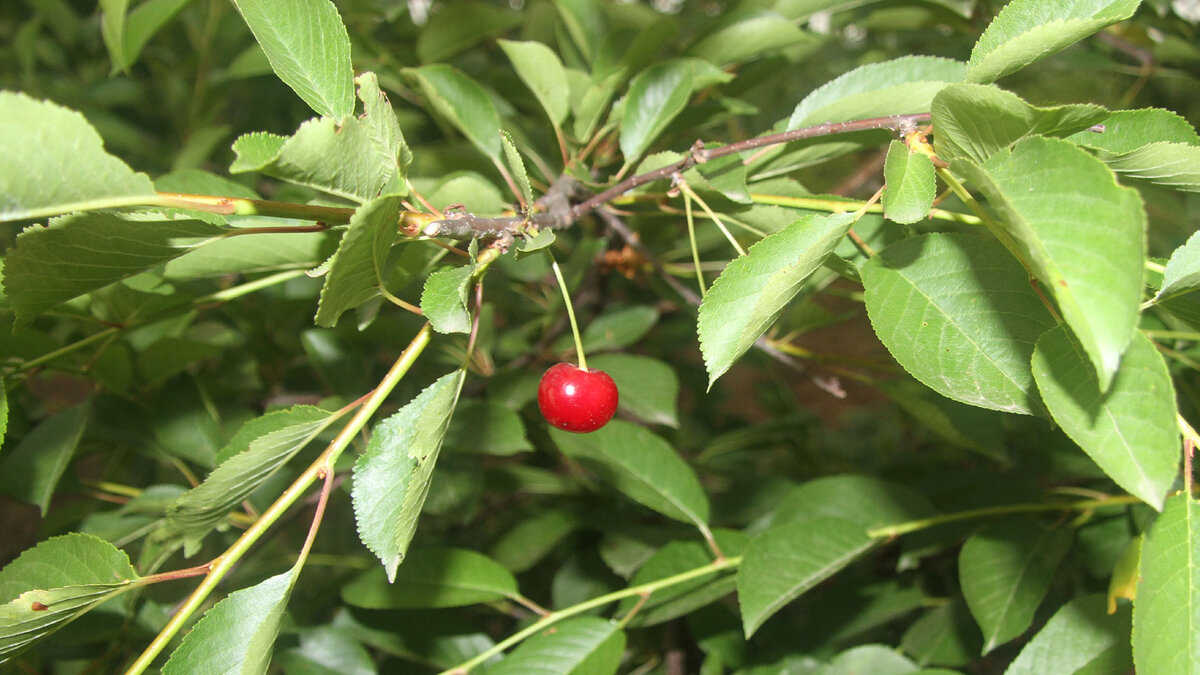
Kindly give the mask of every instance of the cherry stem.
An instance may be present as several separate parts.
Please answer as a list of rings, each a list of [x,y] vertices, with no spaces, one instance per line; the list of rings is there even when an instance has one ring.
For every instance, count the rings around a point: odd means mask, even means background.
[[[549,252],[552,268],[563,296],[570,324],[577,353],[578,365],[581,370],[587,370],[586,360],[581,338],[572,304],[567,287],[566,283],[557,262]]]

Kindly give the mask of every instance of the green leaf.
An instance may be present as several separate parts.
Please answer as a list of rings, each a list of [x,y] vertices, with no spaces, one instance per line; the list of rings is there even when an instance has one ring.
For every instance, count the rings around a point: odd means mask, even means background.
[[[1113,649],[1124,650],[1128,656],[1131,615],[1127,606],[1115,615],[1106,612],[1104,595],[1093,594],[1076,598],[1060,608],[1045,625],[1024,647],[1005,672],[1005,675],[1041,675],[1048,673],[1067,675],[1092,671],[1089,666]],[[1134,664],[1130,661],[1118,672],[1128,672]]]
[[[1105,119],[1109,113],[1098,105],[1082,104],[1042,107],[1032,106],[1016,95],[995,86],[963,83],[946,87],[934,97],[931,107],[932,120],[938,132],[935,138],[935,147],[939,157],[955,166],[955,161],[964,158],[979,163],[984,162],[999,151],[1028,136],[1066,136],[1078,133],[1092,133],[1083,131]]]
[[[966,606],[960,599],[931,609],[911,623],[901,638],[900,648],[920,665],[937,664],[956,666],[964,666],[974,661],[982,643],[982,639],[978,637],[975,623]]]
[[[1090,149],[1101,151],[1100,156],[1125,154],[1154,143],[1169,143],[1191,145],[1200,145],[1200,136],[1186,119],[1172,111],[1152,108],[1111,112],[1102,122],[1104,128],[1103,132],[1081,131],[1069,137],[1071,141]]]
[[[904,143],[899,141],[891,141],[884,165],[885,188],[882,197],[884,212],[889,220],[904,224],[911,224],[928,218],[936,193],[936,181],[934,167],[929,157],[923,154],[910,152]]]
[[[709,501],[691,468],[666,441],[646,429],[621,420],[613,420],[598,431],[586,434],[574,434],[554,429],[550,430],[551,439],[564,454],[581,462],[626,496],[670,518],[705,528],[709,515]]]
[[[188,633],[162,669],[163,675],[182,675],[196,673],[230,673],[261,674],[266,673],[272,657],[274,644],[299,568],[294,567],[286,572],[269,578],[253,586],[235,591],[208,610]]]
[[[731,12],[718,24],[689,47],[687,54],[703,59],[720,66],[736,63],[799,43],[810,38],[791,21],[774,12],[758,9],[748,8]]]
[[[299,646],[290,648],[278,654],[278,662],[285,675],[377,675],[378,671],[372,656],[350,627],[336,624],[299,629]]]
[[[388,99],[379,88],[376,76],[368,71],[357,79],[359,97],[364,103],[364,114],[341,119],[322,117],[305,121],[289,139],[260,132],[243,135],[234,142],[233,149],[238,156],[229,169],[233,174],[255,171],[297,184],[323,191],[357,203],[366,203],[382,195],[404,194],[407,189],[405,181],[406,169],[412,158]]]
[[[788,122],[787,131],[814,124],[890,115],[915,113],[928,111],[931,101],[936,93],[949,84],[961,81],[964,73],[964,64],[949,59],[925,56],[906,56],[889,61],[861,66],[815,89],[797,105]]]
[[[407,68],[402,71],[416,79],[426,99],[435,110],[464,134],[469,141],[494,162],[500,162],[501,145],[499,117],[491,99],[483,88],[469,77],[453,67],[441,63],[414,68]]]
[[[1143,180],[1169,188],[1189,192],[1200,192],[1200,146],[1160,142],[1150,144],[1129,152],[1115,156],[1101,155],[1106,164],[1124,177]]]
[[[421,63],[432,63],[446,60],[495,36],[504,34],[522,23],[523,14],[508,6],[499,6],[485,2],[473,0],[466,2],[456,2],[453,8],[435,8],[425,25],[421,27],[416,39],[416,54]],[[384,12],[390,13],[395,10],[378,8]]]
[[[617,672],[625,648],[626,640],[624,633],[614,622],[596,617],[576,617],[557,624],[551,628],[524,641],[519,647],[497,664],[488,668],[488,675],[610,675]]]
[[[1042,397],[1056,422],[1118,485],[1157,509],[1161,509],[1166,495],[1177,476],[1180,446],[1176,420],[1175,394],[1165,362],[1153,344],[1139,333],[1135,334],[1107,393],[1100,392],[1095,372],[1077,341],[1061,327],[1042,335],[1033,357],[1033,370]]]
[[[1161,302],[1182,296],[1200,289],[1200,231],[1191,235],[1185,243],[1174,251],[1169,259],[1165,268],[1161,287],[1155,296],[1155,302]]]
[[[91,404],[87,401],[67,409],[48,418],[23,437],[10,454],[5,455],[0,463],[0,491],[24,502],[37,505],[44,517],[47,512],[59,481],[74,455],[88,421]]]
[[[619,409],[649,423],[678,427],[677,399],[679,392],[679,381],[674,371],[668,364],[653,358],[628,354],[601,354],[588,358],[589,367],[606,371],[613,379],[620,393]]]
[[[199,220],[165,220],[155,216],[133,215],[120,216],[104,213],[82,213],[52,219],[48,227],[31,226],[18,235],[15,248],[9,251],[5,260],[4,289],[18,317],[18,325],[23,325],[37,315],[63,302],[150,269],[204,244],[228,230]]]
[[[186,540],[185,554],[191,556],[199,547],[200,541],[258,488],[337,418],[332,413],[310,406],[297,406],[285,411],[277,411],[247,422],[221,454],[227,456],[200,484],[182,495],[166,511],[167,523]]]
[[[1029,364],[1036,338],[1056,324],[1028,284],[1026,272],[995,241],[962,234],[935,234],[905,239],[872,257],[861,269],[867,310],[876,334],[900,364],[919,381],[943,395],[963,403],[1008,412],[1031,414],[1041,410]]]
[[[343,312],[356,307],[379,295],[382,279],[390,250],[397,237],[401,198],[394,196],[384,196],[362,205],[355,212],[337,250],[330,261],[321,292],[315,321],[318,326],[333,327]]]
[[[462,384],[462,371],[456,371],[439,378],[399,411],[376,426],[366,449],[355,464],[352,497],[358,531],[361,540],[383,563],[388,579],[394,581],[397,568],[404,559],[431,482],[433,469]]]
[[[915,380],[896,379],[881,383],[879,387],[899,408],[913,417],[916,422],[951,445],[975,452],[1006,465],[1012,464],[1005,441],[1006,433],[1002,416],[979,408],[962,404],[940,395]]]
[[[616,615],[623,615],[631,610],[640,603],[641,607],[629,625],[638,627],[656,625],[690,614],[696,610],[731,594],[736,586],[735,576],[727,571],[715,571],[710,574],[659,590],[643,601],[638,598],[625,598],[617,608]],[[629,581],[629,586],[638,586],[674,576],[713,563],[713,553],[706,545],[696,541],[672,541],[660,548],[643,564]],[[723,555],[729,557],[741,555],[750,541],[748,536],[733,530],[716,530],[713,534]]]
[[[301,232],[257,233],[252,236],[241,236],[219,239],[167,262],[162,271],[164,279],[181,280],[293,269],[310,269],[318,266],[335,252],[341,231],[330,231],[323,233]],[[312,225],[307,221],[285,219],[248,217],[237,219],[238,227],[288,227]]]
[[[521,573],[531,568],[552,551],[563,539],[580,526],[582,520],[572,512],[557,508],[535,510],[502,534],[491,545],[488,555],[500,563],[513,573]]]
[[[883,645],[862,645],[845,651],[834,657],[829,665],[820,671],[822,675],[858,675],[868,673],[875,675],[906,675],[918,672],[918,667],[894,649]]]
[[[113,71],[128,71],[129,67],[135,63],[146,43],[177,13],[192,0],[145,0],[131,13],[126,13],[128,0],[102,0],[101,7],[103,11],[101,25],[103,38],[113,64]]]
[[[747,548],[737,574],[737,589],[745,636],[749,638],[767,619],[797,597],[859,558],[874,545],[874,541],[859,524],[839,518],[820,517],[771,528],[754,539]]]
[[[732,260],[709,290],[700,307],[697,325],[701,349],[709,375],[709,387],[743,355],[775,321],[798,292],[807,278],[821,265],[853,223],[853,213],[825,215],[808,215],[756,243],[745,256]]]
[[[585,353],[622,349],[637,343],[649,333],[659,319],[659,313],[655,308],[645,305],[637,305],[607,311],[593,319],[584,329],[581,338]]]
[[[685,174],[685,178],[698,187],[706,186],[718,192],[729,200],[741,204],[749,204],[753,202],[747,186],[747,168],[740,155],[733,154],[704,162]],[[693,177],[693,171],[699,174],[699,180]]]
[[[383,570],[375,569],[357,577],[342,588],[342,599],[348,604],[369,609],[442,608],[463,606],[494,601],[517,595],[517,583],[512,574],[500,564],[484,555],[470,550],[453,548],[415,548],[392,578]]]
[[[557,54],[547,46],[538,42],[520,42],[501,39],[498,43],[511,62],[518,76],[533,93],[554,126],[558,127],[564,122],[569,111],[569,86],[566,71]]]
[[[695,89],[693,79],[693,65],[685,59],[654,64],[641,72],[632,81],[625,99],[624,112],[619,129],[620,148],[626,165],[632,165],[639,159],[673,119],[682,112]]]
[[[836,518],[852,522],[865,529],[885,526],[935,516],[936,512],[924,495],[908,487],[871,476],[851,474],[844,474],[813,479],[793,489],[779,500],[772,516],[771,525],[775,526],[817,518]]]
[[[1132,645],[1137,671],[1143,673],[1195,673],[1200,667],[1200,525],[1200,504],[1184,493],[1167,499],[1162,513],[1147,532],[1142,548],[1139,582],[1133,612]]]
[[[523,160],[510,133],[501,129],[501,138],[505,157],[513,178],[520,191],[520,195],[524,209],[531,209],[533,204],[533,196]]]
[[[147,203],[155,197],[155,189],[146,174],[135,172],[119,159],[105,152],[101,137],[81,114],[47,101],[39,101],[21,93],[0,91],[0,222],[38,218],[80,210],[90,210]]]
[[[997,154],[981,165],[964,160],[954,170],[976,184],[988,198],[992,209],[998,214],[1009,246],[1057,303],[1065,321],[1083,345],[1099,375],[1101,390],[1107,390],[1136,326],[1141,301],[1146,219],[1138,192],[1117,184],[1111,171],[1085,151],[1066,141],[1032,136]]]
[[[431,274],[427,278],[421,298],[421,308],[424,316],[438,333],[469,333],[471,324],[471,316],[467,306],[467,298],[475,268],[474,263],[462,266],[442,268]]]
[[[592,0],[553,0],[556,8],[572,39],[584,57],[589,61],[593,60],[601,42],[606,33],[607,23],[599,3]]]
[[[1063,0],[1056,2],[1044,2],[1040,0],[1013,0],[1001,10],[976,43],[969,60],[965,79],[972,82],[987,83],[1014,72],[1034,62],[1063,49],[1111,24],[1131,18],[1141,0]]]
[[[276,75],[317,113],[340,120],[350,115],[354,108],[353,77],[350,40],[336,8],[330,0],[297,0],[293,2],[281,3],[270,0],[232,0],[266,55]]]
[[[1023,633],[1032,623],[1034,614],[1049,588],[1055,571],[1073,541],[1073,530],[1066,527],[1047,528],[1038,521],[1012,521],[986,530],[969,538],[962,548],[959,558],[960,581],[964,597],[984,636],[983,655]]]
[[[524,425],[518,414],[500,402],[475,400],[462,400],[456,409],[457,413],[448,429],[444,445],[451,450],[499,456],[509,456],[534,449],[526,437]]]
[[[105,601],[134,587],[139,578],[124,553],[106,541],[89,534],[71,533],[43,541],[24,552],[0,571],[0,602],[8,604],[0,605],[0,664],[5,663],[31,644],[62,627],[82,614]]]

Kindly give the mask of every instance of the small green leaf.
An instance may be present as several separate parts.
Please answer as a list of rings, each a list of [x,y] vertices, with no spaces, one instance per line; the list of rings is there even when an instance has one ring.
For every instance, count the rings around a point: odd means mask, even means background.
[[[1139,333],[1135,334],[1108,391],[1101,394],[1094,369],[1076,339],[1060,326],[1039,338],[1033,358],[1033,371],[1042,397],[1056,422],[1118,485],[1157,509],[1161,509],[1166,495],[1177,475],[1180,449],[1174,389],[1164,360],[1152,343]]]
[[[192,0],[146,0],[140,3],[133,12],[126,13],[128,0],[102,0],[101,7],[103,11],[101,25],[103,38],[113,64],[113,71],[127,71],[137,60],[146,43],[177,13]]]
[[[871,476],[851,474],[843,474],[810,480],[792,490],[780,499],[774,510],[770,525],[775,526],[817,518],[837,518],[853,522],[865,529],[880,527],[936,516],[936,512],[924,495],[908,487]]]
[[[936,93],[949,84],[961,81],[964,73],[964,63],[948,59],[925,56],[906,56],[889,61],[861,66],[815,89],[798,104],[787,123],[787,131],[814,124],[888,115],[924,112],[929,110],[930,103]]]
[[[1144,535],[1131,537],[1114,564],[1110,578],[1107,594],[1107,613],[1112,614],[1118,610],[1118,599],[1122,598],[1132,601],[1136,601],[1136,593],[1139,577],[1141,551]]]
[[[370,609],[435,608],[457,607],[499,600],[517,595],[517,583],[512,574],[500,564],[484,555],[470,550],[453,548],[415,548],[391,580],[385,570],[375,569],[359,576],[342,588],[342,599],[350,605]]]
[[[936,181],[934,167],[929,157],[923,154],[910,152],[904,143],[897,141],[891,141],[884,166],[885,186],[882,201],[884,212],[889,220],[904,224],[911,224],[928,218],[936,193]]]
[[[229,169],[233,173],[256,171],[300,185],[313,188],[361,204],[385,195],[403,194],[408,190],[405,181],[406,169],[412,158],[388,99],[379,88],[376,76],[368,71],[357,79],[359,97],[364,105],[364,114],[340,119],[325,117],[308,120],[289,138],[258,132],[242,135],[232,145],[237,157]]]
[[[527,234],[517,242],[515,254],[516,259],[520,260],[526,256],[546,248],[553,244],[556,240],[556,236],[552,230],[548,229],[537,230],[537,234],[531,237]]]
[[[269,0],[232,0],[265,53],[276,75],[318,114],[340,120],[350,115],[354,108],[353,77],[350,39],[335,6],[330,0],[299,0],[282,4]]]
[[[589,61],[593,59],[606,33],[607,23],[599,3],[589,0],[554,0],[554,4],[569,34],[583,56]]]
[[[611,675],[617,672],[626,644],[625,635],[616,623],[596,617],[576,617],[563,622],[524,641],[519,647],[497,664],[488,668],[488,675]]]
[[[984,636],[983,655],[1021,634],[1031,625],[1035,612],[1049,588],[1055,571],[1073,541],[1073,531],[1066,527],[1048,529],[1037,521],[1013,521],[987,530],[968,539],[960,552],[959,561],[960,581],[964,597]]]
[[[737,589],[744,630],[747,640],[769,618],[797,597],[859,558],[874,545],[874,541],[859,524],[839,518],[820,517],[771,528],[754,539],[747,548],[737,574]]]
[[[677,400],[679,392],[679,381],[673,369],[667,363],[647,357],[628,354],[601,354],[588,358],[589,367],[604,370],[612,377],[620,393],[619,410],[626,412],[646,422],[674,427],[678,426]]]
[[[162,669],[163,675],[183,675],[197,673],[240,673],[260,675],[266,673],[272,657],[274,645],[291,591],[299,571],[297,566],[285,572],[269,578],[253,586],[235,591],[208,610],[188,633]]]
[[[998,153],[981,165],[965,160],[956,165],[954,170],[979,186],[999,216],[1009,247],[1056,301],[1067,324],[1077,336],[1097,370],[1102,391],[1107,390],[1136,326],[1142,294],[1146,218],[1138,192],[1117,184],[1111,171],[1088,153],[1064,140],[1031,136]]]
[[[1085,104],[1039,107],[1032,106],[1014,94],[994,86],[962,83],[946,87],[935,96],[931,105],[932,121],[938,131],[935,137],[935,147],[939,157],[954,166],[955,160],[965,158],[978,163],[984,162],[997,152],[1030,135],[1059,136],[1088,132],[1082,131],[1105,119],[1109,112],[1100,106]]]
[[[1127,672],[1133,667],[1132,660],[1128,658],[1131,615],[1127,606],[1115,615],[1106,612],[1104,595],[1094,594],[1079,597],[1062,606],[1024,647],[1005,672],[1005,675],[1042,675],[1048,673],[1071,675],[1077,673],[1092,672],[1089,667],[1108,652],[1115,649],[1124,651],[1128,660],[1125,666],[1112,672]]]
[[[632,165],[639,159],[673,119],[684,109],[694,90],[692,64],[684,59],[655,64],[640,73],[632,80],[625,101],[625,111],[620,123],[619,135],[621,151],[626,165]]]
[[[1170,301],[1200,290],[1200,231],[1192,234],[1186,242],[1172,253],[1165,268],[1161,287],[1155,296],[1155,303],[1166,303],[1167,309],[1171,309]]]
[[[222,453],[226,458],[197,486],[180,496],[167,510],[167,521],[186,541],[185,555],[192,555],[205,535],[224,520],[226,516],[336,419],[332,413],[310,406],[297,406],[285,411],[274,412],[246,423]]]
[[[672,519],[705,527],[709,516],[709,501],[691,468],[666,441],[646,429],[621,420],[613,420],[598,431],[586,434],[574,434],[554,429],[550,430],[552,441],[568,456],[578,460],[626,496]]]
[[[431,274],[427,278],[421,298],[421,308],[424,315],[434,329],[440,333],[469,333],[471,324],[471,316],[467,306],[467,298],[475,268],[474,263],[462,266],[442,268]]]
[[[330,261],[321,292],[315,321],[318,326],[333,327],[344,311],[357,307],[378,295],[390,250],[397,237],[401,198],[393,196],[385,196],[364,204],[356,210],[337,250]]]
[[[33,548],[27,550],[0,571],[0,603],[8,603],[0,606],[0,664],[7,662],[22,650],[103,602],[134,587],[139,578],[132,567],[126,554],[100,538],[88,534],[72,533],[43,541]]]
[[[415,78],[430,105],[461,132],[486,156],[496,162],[500,161],[501,147],[499,118],[493,103],[484,89],[472,79],[453,67],[441,63],[414,68],[406,68],[403,72]]]
[[[747,168],[740,155],[734,154],[704,162],[685,174],[685,178],[695,183],[696,187],[702,187],[706,186],[718,192],[728,199],[740,204],[749,204],[753,202],[747,186]],[[700,181],[693,179],[692,175],[693,171],[699,174]]]
[[[91,406],[89,401],[69,408],[46,419],[24,436],[11,453],[5,455],[0,463],[0,491],[25,502],[37,505],[44,517],[47,512],[59,481],[74,455],[87,423]]]
[[[561,125],[566,119],[569,109],[569,86],[566,71],[557,54],[547,46],[538,42],[521,42],[500,39],[498,43],[511,62],[517,74],[533,93],[555,127]]]
[[[510,133],[501,129],[501,138],[505,157],[513,178],[519,189],[523,207],[527,210],[532,208],[533,202],[533,196],[523,160]]]
[[[39,101],[21,93],[0,91],[0,222],[38,218],[80,210],[90,210],[147,203],[155,197],[155,189],[146,174],[135,172],[118,158],[105,152],[101,137],[81,114],[47,101]]]
[[[1142,549],[1137,597],[1134,603],[1132,641],[1135,665],[1139,673],[1194,673],[1200,670],[1200,525],[1200,503],[1185,494],[1180,494],[1167,499],[1163,510],[1146,534]]]
[[[811,39],[793,22],[774,12],[753,8],[732,11],[712,29],[702,36],[688,49],[687,54],[709,61],[715,65],[722,66],[739,62]]]
[[[756,243],[745,256],[733,260],[715,281],[701,304],[697,325],[701,349],[709,375],[709,388],[776,320],[807,279],[822,263],[853,224],[853,213],[827,215],[808,215]]]
[[[1045,2],[1041,0],[1013,0],[1002,9],[976,43],[968,63],[966,80],[981,83],[991,82],[1063,49],[1111,24],[1131,18],[1141,0],[1062,0],[1055,2]]]
[[[1160,142],[1150,144],[1121,155],[1100,155],[1106,164],[1123,177],[1142,180],[1173,189],[1188,192],[1200,192],[1200,146]]]
[[[875,675],[902,675],[917,674],[919,670],[917,666],[894,649],[883,645],[863,645],[846,650],[834,657],[827,668],[821,669],[821,675],[858,675],[868,673]]]
[[[389,580],[394,580],[397,568],[404,559],[431,482],[433,469],[462,384],[463,371],[456,371],[439,378],[399,411],[376,426],[366,449],[355,464],[352,497],[359,536],[365,545],[381,559]]]

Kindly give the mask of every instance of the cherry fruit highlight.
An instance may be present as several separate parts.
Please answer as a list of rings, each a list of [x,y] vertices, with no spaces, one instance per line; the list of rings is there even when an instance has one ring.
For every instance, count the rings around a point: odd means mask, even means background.
[[[558,363],[547,370],[542,377],[538,389],[538,403],[540,411],[549,424],[563,430],[576,433],[589,433],[602,427],[614,416],[619,400],[617,387],[611,377],[603,371],[594,369],[581,369],[570,363]]]

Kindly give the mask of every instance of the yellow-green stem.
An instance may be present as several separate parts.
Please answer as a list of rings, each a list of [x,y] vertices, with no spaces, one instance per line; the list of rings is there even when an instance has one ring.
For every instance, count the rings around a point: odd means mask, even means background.
[[[144,672],[172,639],[204,602],[220,581],[254,544],[304,493],[317,480],[328,470],[361,430],[421,354],[430,341],[430,325],[424,325],[363,404],[323,452],[237,540],[222,554],[212,561],[209,573],[127,671],[125,675],[137,675]]]
[[[583,370],[587,370],[586,360],[581,338],[572,304],[564,277],[556,260],[550,255],[552,268],[563,296],[577,352],[578,367]]]
[[[685,193],[685,207],[690,245],[696,277],[701,298],[705,298],[706,292],[705,283],[698,248],[695,232],[694,219],[691,199]]]
[[[861,207],[861,202],[811,197],[793,197],[755,193],[751,193],[750,197],[755,203],[818,211],[827,211],[833,213],[839,213],[857,210]],[[979,217],[938,208],[933,208],[930,213],[930,219],[942,220],[972,225],[978,225],[983,224]],[[865,211],[871,213],[883,213],[882,205],[872,204]]]

